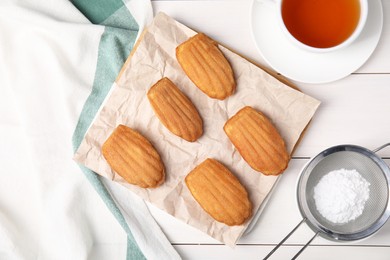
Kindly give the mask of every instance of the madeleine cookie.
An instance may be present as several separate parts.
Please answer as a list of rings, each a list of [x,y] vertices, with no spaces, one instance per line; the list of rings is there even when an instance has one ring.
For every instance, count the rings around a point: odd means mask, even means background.
[[[222,100],[234,93],[236,86],[232,68],[227,60],[218,47],[217,43],[202,33],[198,33],[185,42],[179,45],[176,49],[176,56],[179,63],[184,71],[194,84],[209,97]]]
[[[136,131],[124,125],[119,125],[113,132],[105,142],[102,147],[102,154],[112,169],[129,183],[145,188],[153,188],[158,186],[164,182],[165,178],[165,173],[164,166],[161,160],[160,156],[150,142],[146,138]]]
[[[240,225],[246,221],[252,214],[252,205],[248,198],[248,194],[246,190],[235,176],[224,166],[216,160],[209,158],[200,164],[187,175],[185,179],[186,184],[195,199],[206,212],[217,221],[224,223],[230,226],[236,225]]]
[[[227,121],[224,127],[224,131],[243,158],[254,170],[261,172],[266,175],[277,175],[283,172],[287,167],[290,158],[285,145],[284,141],[277,130],[266,116],[262,113],[248,106],[246,106]]]
[[[150,103],[155,113],[165,127],[174,134],[190,142],[196,141],[203,133],[203,122],[197,110],[191,101],[176,87],[172,81],[165,77],[164,77],[151,87],[147,94]]]

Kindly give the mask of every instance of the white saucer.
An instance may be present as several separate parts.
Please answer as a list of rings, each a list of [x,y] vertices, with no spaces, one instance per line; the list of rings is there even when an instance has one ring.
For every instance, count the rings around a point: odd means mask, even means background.
[[[337,80],[349,75],[363,65],[371,55],[379,42],[383,24],[383,16],[381,0],[368,0],[368,15],[366,25],[358,39],[350,45],[344,48],[334,52],[322,53],[315,53],[304,50],[290,42],[283,33],[278,24],[276,14],[276,4],[271,0],[254,0],[252,5],[251,18],[252,34],[258,49],[265,60],[274,70],[291,79],[296,81],[308,83],[324,83]]]

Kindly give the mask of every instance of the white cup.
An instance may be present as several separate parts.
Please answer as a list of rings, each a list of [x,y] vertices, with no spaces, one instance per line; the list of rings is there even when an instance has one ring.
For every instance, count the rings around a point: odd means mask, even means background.
[[[359,0],[360,4],[360,14],[358,23],[353,32],[349,37],[339,44],[331,47],[325,48],[314,47],[306,44],[298,40],[290,33],[285,24],[283,19],[282,12],[282,5],[284,0],[275,0],[277,7],[277,18],[281,28],[287,38],[293,43],[303,49],[308,51],[320,53],[325,52],[335,51],[343,48],[349,45],[356,40],[362,31],[366,22],[368,13],[368,4],[367,0]]]

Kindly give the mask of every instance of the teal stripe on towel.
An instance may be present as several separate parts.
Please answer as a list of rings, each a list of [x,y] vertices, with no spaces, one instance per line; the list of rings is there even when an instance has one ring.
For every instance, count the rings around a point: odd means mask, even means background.
[[[94,24],[100,24],[114,13],[124,5],[123,0],[70,0],[84,15],[86,17]]]
[[[77,0],[72,2],[78,9],[84,13],[89,20],[95,23],[99,23],[106,26],[99,43],[98,54],[95,76],[91,93],[87,99],[82,110],[80,117],[72,138],[74,151],[78,148],[85,134],[103,101],[108,93],[120,70],[134,45],[138,30],[138,25],[128,10],[120,0],[99,0],[93,1],[81,0]],[[106,205],[118,221],[127,234],[127,260],[145,259],[136,242],[122,214],[101,180],[99,175],[85,167],[79,166],[89,181],[94,187]]]

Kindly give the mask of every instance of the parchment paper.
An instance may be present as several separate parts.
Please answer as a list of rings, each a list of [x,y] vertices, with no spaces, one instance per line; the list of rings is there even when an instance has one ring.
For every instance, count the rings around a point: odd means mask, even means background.
[[[142,37],[121,72],[109,95],[89,129],[74,157],[75,160],[101,175],[123,185],[147,201],[188,224],[193,226],[226,244],[233,247],[252,219],[242,225],[230,227],[214,220],[198,205],[185,185],[184,178],[193,168],[208,157],[217,159],[230,169],[247,189],[253,206],[253,216],[279,177],[266,176],[251,169],[235,149],[223,131],[224,122],[244,106],[249,105],[263,112],[270,118],[285,140],[288,151],[292,151],[300,136],[321,102],[287,86],[238,55],[221,46],[221,50],[232,66],[237,84],[236,94],[223,101],[211,99],[198,89],[184,74],[175,57],[175,48],[196,33],[164,14],[159,13]],[[112,171],[101,154],[101,146],[118,124],[123,124],[137,130],[150,140],[160,154],[166,168],[166,182],[156,189],[143,189],[125,182],[123,178]],[[148,89],[163,76],[169,77],[193,102],[199,111],[204,123],[204,135],[194,143],[190,143],[172,134],[162,125],[154,114],[146,96]]]

